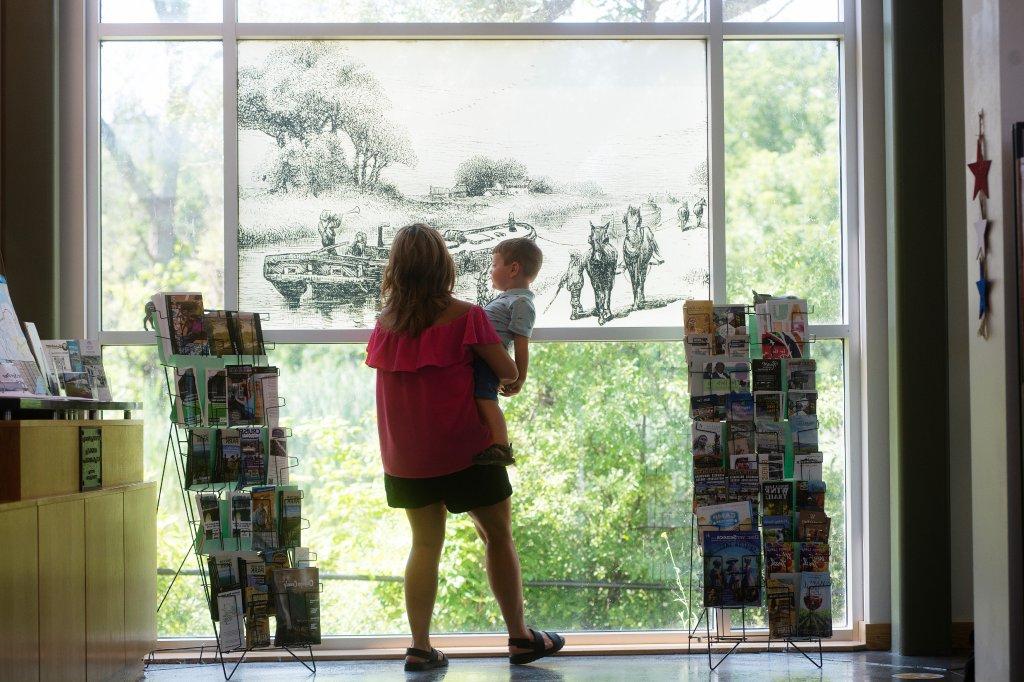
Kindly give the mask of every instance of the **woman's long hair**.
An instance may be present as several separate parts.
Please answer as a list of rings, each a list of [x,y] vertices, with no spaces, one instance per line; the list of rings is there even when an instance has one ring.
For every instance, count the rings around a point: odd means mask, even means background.
[[[383,308],[380,319],[381,323],[394,332],[416,336],[429,327],[452,300],[456,276],[454,262],[437,230],[420,223],[401,228],[396,234],[390,249],[390,258],[383,274],[381,293]]]

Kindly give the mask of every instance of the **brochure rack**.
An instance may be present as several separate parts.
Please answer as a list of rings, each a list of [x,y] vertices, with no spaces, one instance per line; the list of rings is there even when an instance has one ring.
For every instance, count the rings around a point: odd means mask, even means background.
[[[786,425],[762,431],[757,427],[760,403],[756,400],[753,360],[782,358],[806,359],[815,339],[806,333],[808,311],[791,312],[788,319],[772,320],[772,306],[727,306],[735,311],[741,308],[745,317],[748,347],[745,358],[734,352],[742,346],[729,344],[730,332],[719,326],[726,319],[734,319],[739,315],[731,310],[721,316],[706,303],[694,307],[698,322],[694,337],[687,336],[688,380],[692,395],[701,397],[690,406],[694,422],[749,422],[744,437],[752,426],[759,438],[777,433],[787,442],[770,442],[764,449],[748,444],[750,457],[757,461],[757,454],[773,454],[770,466],[775,471],[775,457],[781,458],[778,479],[790,480],[802,473],[794,471],[794,452],[807,453],[818,445],[816,409],[807,411],[807,404],[793,403],[797,414],[816,414],[812,424],[806,420],[790,423],[788,400],[790,390],[800,391],[804,386],[788,386],[786,374],[780,371],[780,390],[766,390],[765,397],[772,399],[777,392],[776,404],[765,401],[773,409],[771,421]],[[745,642],[767,643],[766,651],[771,652],[773,643],[785,642],[785,653],[793,651],[801,654],[820,670],[823,664],[821,637],[797,635],[777,637],[750,622],[748,612],[762,607],[747,604],[730,606],[707,606],[704,585],[706,579],[701,538],[704,530],[718,530],[717,526],[701,526],[696,511],[691,516],[688,576],[686,589],[688,605],[698,596],[703,605],[696,622],[689,628],[687,652],[692,653],[693,640],[705,642],[709,671],[714,671]],[[719,459],[725,459],[732,450],[732,429],[718,430],[707,427],[699,442],[694,435],[694,457],[715,455],[706,448],[712,440]],[[761,604],[767,609],[768,599],[766,565],[761,557],[757,580]],[[761,538],[762,558],[764,548],[762,520],[755,501],[752,527]],[[715,660],[713,649],[715,643],[729,647]],[[731,625],[731,610],[740,612],[739,625]],[[812,657],[813,651],[800,644],[817,644],[817,658]],[[709,314],[706,327],[701,330],[699,322],[703,314]],[[736,501],[745,501],[741,482]],[[799,592],[794,593],[794,610],[798,608]],[[816,408],[816,399],[801,399]],[[698,563],[699,577],[694,577],[695,559]],[[714,470],[721,465],[701,464]],[[760,328],[768,331],[762,338]],[[722,469],[729,470],[727,461]],[[691,357],[691,337],[694,343]]]
[[[267,464],[260,481],[247,480],[241,466],[238,480],[188,485],[187,474],[190,469],[190,436],[195,437],[193,429],[208,428],[212,431],[247,427],[243,425],[223,427],[203,427],[202,418],[189,424],[180,420],[177,407],[185,399],[201,406],[208,404],[206,370],[223,370],[230,365],[267,366],[267,353],[218,356],[165,355],[159,329],[164,328],[153,320],[157,335],[157,344],[171,408],[170,421],[157,499],[158,510],[162,496],[169,460],[173,463],[177,486],[185,512],[190,542],[158,606],[159,611],[191,555],[195,558],[209,613],[216,646],[174,647],[150,651],[146,664],[155,662],[155,653],[174,651],[198,650],[200,663],[207,649],[215,652],[214,658],[220,664],[225,680],[229,680],[251,651],[282,650],[312,673],[316,674],[316,663],[311,644],[274,644],[266,646],[223,647],[220,625],[214,616],[212,586],[207,564],[203,557],[203,521],[199,516],[194,497],[196,493],[214,493],[220,500],[226,492],[262,485],[274,485],[289,478],[287,471],[298,467],[298,457],[288,454],[279,462],[280,457],[272,457],[271,440],[286,441],[291,435],[290,429],[270,426],[277,423],[280,410],[287,402],[280,397],[275,404],[263,406],[262,414],[254,415],[252,428],[260,429]],[[195,395],[183,395],[176,379],[177,370],[192,369]],[[248,551],[240,538],[222,538],[223,549]],[[300,529],[309,529],[308,519],[302,518]],[[306,565],[315,562],[315,556],[311,551]],[[241,654],[236,660],[227,660],[228,654]],[[264,344],[263,350],[273,350],[272,344]],[[162,315],[159,311],[151,311],[152,316]],[[319,592],[324,590],[320,583]]]

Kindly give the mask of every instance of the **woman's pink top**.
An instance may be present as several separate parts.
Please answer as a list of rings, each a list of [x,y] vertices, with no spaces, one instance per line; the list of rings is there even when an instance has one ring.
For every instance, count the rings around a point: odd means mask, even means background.
[[[472,457],[492,443],[490,431],[480,420],[474,398],[473,345],[501,343],[500,339],[482,308],[473,305],[466,313],[449,322],[429,327],[417,337],[394,333],[378,324],[373,331],[368,343],[366,365],[377,369],[376,396],[379,437],[384,470],[389,475],[406,478],[424,478],[441,476],[463,470],[472,465]]]

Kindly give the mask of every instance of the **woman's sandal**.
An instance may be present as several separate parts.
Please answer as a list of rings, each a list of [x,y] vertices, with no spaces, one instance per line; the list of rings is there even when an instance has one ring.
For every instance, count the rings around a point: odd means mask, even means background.
[[[516,653],[509,656],[510,663],[518,665],[527,664],[556,653],[564,647],[565,641],[561,635],[553,632],[539,632],[529,627],[529,630],[533,637],[532,639],[520,638],[509,638],[508,642],[509,646],[533,649],[529,652]],[[549,649],[545,647],[544,634],[550,639],[552,645]]]
[[[406,656],[412,656],[427,659],[424,661],[406,662],[404,668],[405,672],[411,672],[426,671],[440,668],[447,667],[449,662],[446,655],[434,647],[429,651],[413,648],[406,648]]]

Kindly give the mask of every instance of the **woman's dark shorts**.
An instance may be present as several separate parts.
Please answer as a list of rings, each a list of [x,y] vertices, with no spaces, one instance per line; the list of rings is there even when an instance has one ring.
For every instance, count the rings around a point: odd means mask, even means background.
[[[502,502],[513,494],[506,467],[490,465],[473,465],[466,469],[443,476],[427,478],[402,478],[385,474],[385,486],[388,505],[394,508],[419,508],[443,501],[449,512],[460,513]]]

